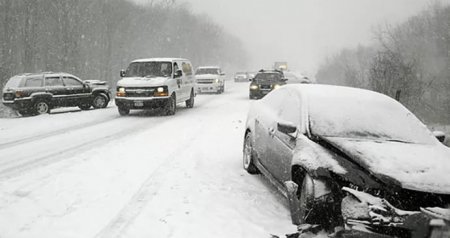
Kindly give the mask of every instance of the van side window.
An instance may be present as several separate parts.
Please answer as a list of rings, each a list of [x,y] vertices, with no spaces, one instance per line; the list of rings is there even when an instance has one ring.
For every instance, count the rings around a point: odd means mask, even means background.
[[[182,64],[182,69],[184,73],[184,74],[189,76],[193,74],[192,66],[188,63],[184,62]]]
[[[176,64],[175,62],[173,68],[174,66],[174,73],[178,71],[179,69],[177,62]]]

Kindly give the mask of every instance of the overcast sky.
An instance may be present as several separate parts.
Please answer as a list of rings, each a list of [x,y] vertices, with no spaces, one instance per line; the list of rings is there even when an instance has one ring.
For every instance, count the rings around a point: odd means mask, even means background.
[[[184,1],[189,3],[193,12],[202,14],[206,13],[215,21],[224,27],[227,31],[241,39],[250,54],[252,70],[270,66],[275,61],[288,61],[291,68],[300,71],[305,71],[312,76],[326,56],[336,52],[343,47],[354,47],[360,44],[369,44],[372,39],[372,30],[374,26],[387,23],[392,24],[398,23],[419,12],[433,2],[429,0],[178,0],[178,2]],[[441,2],[448,4],[450,0],[442,0]]]

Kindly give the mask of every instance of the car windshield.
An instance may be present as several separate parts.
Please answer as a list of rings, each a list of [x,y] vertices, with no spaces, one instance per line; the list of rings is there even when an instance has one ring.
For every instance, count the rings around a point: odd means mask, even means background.
[[[310,126],[312,134],[327,137],[338,137],[377,140],[405,142],[406,143],[431,144],[436,142],[431,133],[414,115],[399,103],[388,97],[368,91],[356,93],[351,89],[347,92],[336,94],[331,91],[317,92],[308,97]]]
[[[219,74],[219,70],[216,68],[200,68],[196,70],[196,75],[211,74],[217,74],[215,75]]]
[[[280,81],[282,77],[281,76],[279,73],[259,73],[255,76],[255,81],[256,79],[257,83],[269,82]]]
[[[5,88],[15,88],[19,87],[21,80],[24,77],[20,76],[15,76],[11,78],[7,81],[7,82],[5,86]]]
[[[129,65],[129,66],[126,72],[126,76],[129,77],[170,77],[172,74],[172,66],[171,62],[134,62]]]

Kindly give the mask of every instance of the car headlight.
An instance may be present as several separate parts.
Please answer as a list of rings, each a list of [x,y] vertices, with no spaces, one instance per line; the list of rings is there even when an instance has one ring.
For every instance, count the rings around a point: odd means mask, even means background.
[[[215,79],[215,83],[219,83],[219,79]]]
[[[250,89],[253,90],[257,90],[259,88],[258,85],[250,85]]]
[[[158,93],[160,93],[164,92],[164,88],[162,87],[158,87],[157,90]]]
[[[280,87],[280,85],[276,84],[274,84],[273,87],[273,89],[276,89]]]

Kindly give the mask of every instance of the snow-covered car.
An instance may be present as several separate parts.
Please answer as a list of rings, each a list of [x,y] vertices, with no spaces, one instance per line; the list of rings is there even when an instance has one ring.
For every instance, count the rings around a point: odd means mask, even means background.
[[[249,99],[258,99],[262,98],[270,92],[275,89],[281,86],[286,84],[286,80],[282,71],[274,70],[260,70],[251,81],[249,88]]]
[[[387,96],[367,90],[327,85],[303,84],[294,84],[280,87],[252,105],[249,111],[246,126],[243,154],[243,168],[252,174],[262,173],[288,198],[293,224],[301,224],[307,222],[313,224],[319,223],[328,227],[341,226],[351,227],[360,225],[369,230],[396,231],[397,227],[404,232],[414,232],[405,228],[404,222],[423,209],[439,207],[445,210],[450,204],[450,149],[441,144],[420,120],[398,102]]]
[[[181,103],[185,103],[187,108],[191,108],[194,106],[195,88],[195,82],[191,62],[185,59],[171,58],[151,58],[149,59],[141,59],[131,62],[127,69],[121,71],[120,75],[122,79],[118,81],[115,101],[120,115],[128,115],[131,109],[151,109],[160,108],[164,109],[167,115],[175,115],[177,104]]]
[[[2,101],[4,105],[16,110],[23,115],[32,115],[49,113],[53,108],[62,107],[72,107],[77,106],[83,110],[87,110],[92,107],[97,108],[106,108],[111,98],[111,93],[106,83],[107,82],[97,81],[103,84],[92,84],[88,81],[83,81],[79,78],[71,74],[66,73],[44,72],[42,73],[28,73],[14,76],[8,80],[3,90]]]
[[[219,94],[225,92],[225,74],[220,67],[216,66],[203,66],[197,68],[195,75],[197,86],[197,92],[202,93],[217,93]]]

